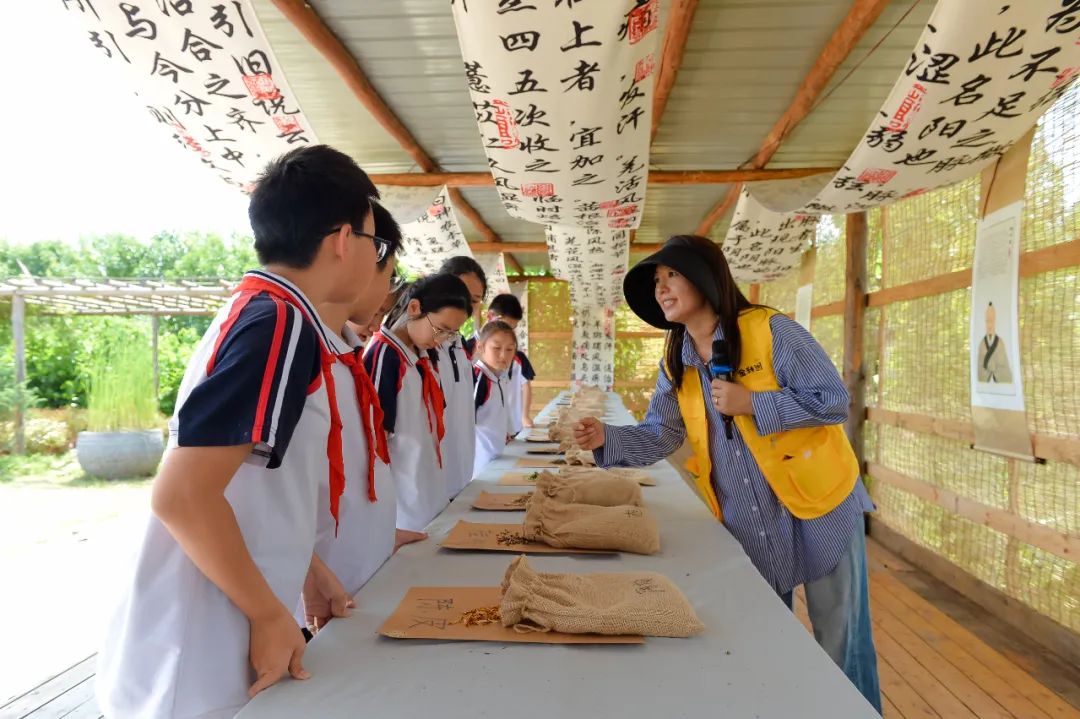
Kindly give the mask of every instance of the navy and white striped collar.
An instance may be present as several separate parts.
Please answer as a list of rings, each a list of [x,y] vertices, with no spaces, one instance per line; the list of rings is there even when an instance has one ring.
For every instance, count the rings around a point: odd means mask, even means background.
[[[319,335],[324,348],[331,352],[336,352],[340,345],[340,338],[337,332],[327,327],[313,304],[299,288],[291,282],[281,276],[263,269],[248,271],[244,276],[251,276],[275,284],[294,298],[299,306],[307,313]],[[338,336],[339,342],[333,340]],[[344,351],[351,351],[350,347]]]
[[[499,382],[500,376],[493,369],[489,367],[481,360],[477,360],[474,365],[480,369],[483,374],[488,377],[488,379],[494,382]]]
[[[416,352],[410,347],[399,339],[394,332],[384,325],[380,331],[380,335],[388,342],[392,344],[401,351],[410,365],[415,365],[418,359]]]

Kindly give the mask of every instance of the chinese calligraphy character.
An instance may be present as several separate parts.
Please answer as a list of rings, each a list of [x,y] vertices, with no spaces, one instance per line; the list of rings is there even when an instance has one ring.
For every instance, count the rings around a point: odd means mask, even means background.
[[[587,46],[602,46],[601,42],[597,40],[589,41],[585,41],[583,35],[596,27],[592,25],[584,25],[576,20],[572,21],[574,33],[574,38],[565,45],[560,46],[560,49],[565,52]]]
[[[600,69],[598,63],[590,63],[581,59],[575,69],[575,73],[565,78],[563,78],[559,81],[567,85],[564,92],[574,89],[585,91],[592,91],[595,87],[595,75]]]

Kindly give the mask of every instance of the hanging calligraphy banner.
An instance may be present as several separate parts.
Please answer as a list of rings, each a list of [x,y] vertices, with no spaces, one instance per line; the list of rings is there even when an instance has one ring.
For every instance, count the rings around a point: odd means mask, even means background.
[[[834,176],[818,175],[799,180],[754,183],[752,196],[768,209],[778,212],[846,213],[860,211],[957,182],[976,173],[1000,157],[1065,90],[1080,72],[1080,4],[1074,0],[1032,0],[989,6],[981,0],[940,0],[897,82],[857,148]]]
[[[504,206],[511,216],[539,223],[602,228],[637,228],[644,208],[659,17],[659,0],[607,0],[603,3],[502,1],[498,2],[452,2],[467,82],[491,171]]]
[[[71,18],[78,21],[86,37],[115,68],[127,73],[137,93],[151,115],[175,141],[192,152],[224,181],[248,193],[266,162],[295,147],[318,141],[301,111],[248,0],[232,0],[211,5],[184,0],[142,0],[138,3],[109,0],[67,0],[63,4]]]
[[[528,331],[529,309],[529,294],[527,281],[517,281],[510,284],[510,292],[520,299],[523,311],[523,316],[516,329],[516,333],[518,341],[518,349],[523,352],[528,353]]]
[[[743,189],[735,209],[731,224],[723,243],[723,251],[735,279],[741,282],[762,282],[774,280],[786,274],[798,266],[803,252],[810,244],[819,220],[817,216],[806,214],[777,213],[769,211],[754,199],[747,190]]]
[[[500,253],[476,253],[475,258],[484,271],[487,282],[487,293],[484,300],[487,304],[497,295],[510,293],[511,289],[505,267],[504,255]]]
[[[403,266],[421,275],[435,274],[446,259],[460,255],[473,256],[462,231],[445,186],[425,212],[415,221],[401,224],[403,239],[399,260]]]
[[[412,187],[388,185],[378,187],[380,194],[379,203],[386,208],[399,224],[403,225],[416,221],[426,214],[429,209],[441,194],[444,188],[432,187]]]
[[[550,266],[555,277],[569,282],[572,305],[576,308],[584,306],[613,307],[623,300],[622,281],[627,271],[629,256],[629,233],[624,230],[608,230],[596,228],[581,228],[553,225],[546,228],[547,242]]]
[[[622,283],[628,268],[629,252],[629,233],[624,230],[549,226],[546,230],[550,264],[555,276],[568,282],[573,316],[572,347],[572,379],[576,386],[587,384],[611,390],[614,380],[614,307],[623,300]]]
[[[573,312],[572,346],[573,350],[572,373],[571,379],[574,386],[588,385],[611,391],[614,383],[614,311],[613,307],[575,306]]]

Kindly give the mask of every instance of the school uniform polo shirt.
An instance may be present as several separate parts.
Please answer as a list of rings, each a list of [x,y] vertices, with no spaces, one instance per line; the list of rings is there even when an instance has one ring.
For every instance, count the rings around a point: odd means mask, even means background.
[[[458,336],[454,341],[441,346],[434,353],[446,404],[445,417],[445,433],[442,443],[442,453],[448,499],[453,499],[473,478],[475,419],[473,400],[473,368]]]
[[[179,447],[255,446],[224,491],[251,557],[279,601],[289,609],[298,603],[316,538],[316,509],[321,485],[328,483],[327,437],[330,430],[329,405],[321,374],[321,351],[332,335],[319,319],[314,306],[293,284],[269,272],[248,273],[277,286],[289,302],[264,292],[234,295],[216,316],[189,361],[169,428],[168,453]],[[169,717],[231,718],[248,700],[247,691],[255,676],[249,664],[249,626],[247,618],[192,562],[159,519],[151,515],[139,543],[133,569],[98,656],[97,693],[100,707],[107,716],[153,719]]]
[[[418,364],[417,354],[385,327],[373,337],[365,350],[364,364],[376,388],[384,415],[384,426],[388,434],[392,474],[397,496],[397,528],[420,532],[448,505],[448,492],[440,459],[441,449],[432,408],[424,401],[422,368]]]
[[[508,408],[512,428],[511,435],[517,435],[523,430],[522,418],[523,414],[523,391],[526,384],[534,379],[536,375],[534,369],[525,353],[519,350],[515,354],[515,358],[508,371],[509,387],[507,395],[508,401]]]
[[[319,486],[316,553],[335,574],[349,594],[355,594],[392,554],[395,541],[396,513],[396,493],[390,467],[375,457],[374,477],[376,501],[369,498],[368,453],[374,451],[368,444],[361,421],[371,422],[371,417],[362,418],[353,376],[349,367],[339,362],[333,366],[337,398],[342,424],[343,455],[346,478],[345,489],[339,500],[337,532],[330,510],[329,483],[323,482]],[[340,335],[335,334],[330,337],[336,355],[359,353],[362,342],[347,326]]]
[[[502,453],[506,445],[507,435],[511,433],[511,419],[509,414],[508,381],[505,376],[496,375],[483,361],[478,361],[475,366],[475,386],[473,403],[475,408],[475,460],[473,470],[474,476],[479,474],[490,462]]]

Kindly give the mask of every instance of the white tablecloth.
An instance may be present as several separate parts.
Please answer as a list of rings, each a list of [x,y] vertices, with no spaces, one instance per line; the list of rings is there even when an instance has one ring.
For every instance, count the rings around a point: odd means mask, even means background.
[[[671,717],[826,719],[877,717],[872,709],[754,569],[741,548],[667,462],[651,468],[658,486],[643,488],[646,503],[660,523],[662,550],[657,556],[537,556],[529,560],[538,570],[571,572],[651,570],[665,574],[682,588],[707,628],[703,635],[687,639],[648,638],[643,646],[571,646],[394,640],[376,634],[410,586],[498,586],[513,554],[442,551],[436,543],[460,518],[486,522],[515,521],[518,515],[471,510],[471,499],[480,491],[521,491],[513,487],[496,487],[495,480],[525,453],[526,445],[518,441],[429,526],[430,540],[402,548],[357,595],[358,608],[350,619],[335,620],[310,643],[303,662],[313,677],[306,681],[286,680],[259,695],[238,716],[244,719],[293,719],[304,717],[424,718],[431,719],[598,717],[665,719]],[[611,394],[607,412],[616,424],[633,422],[617,395]]]

